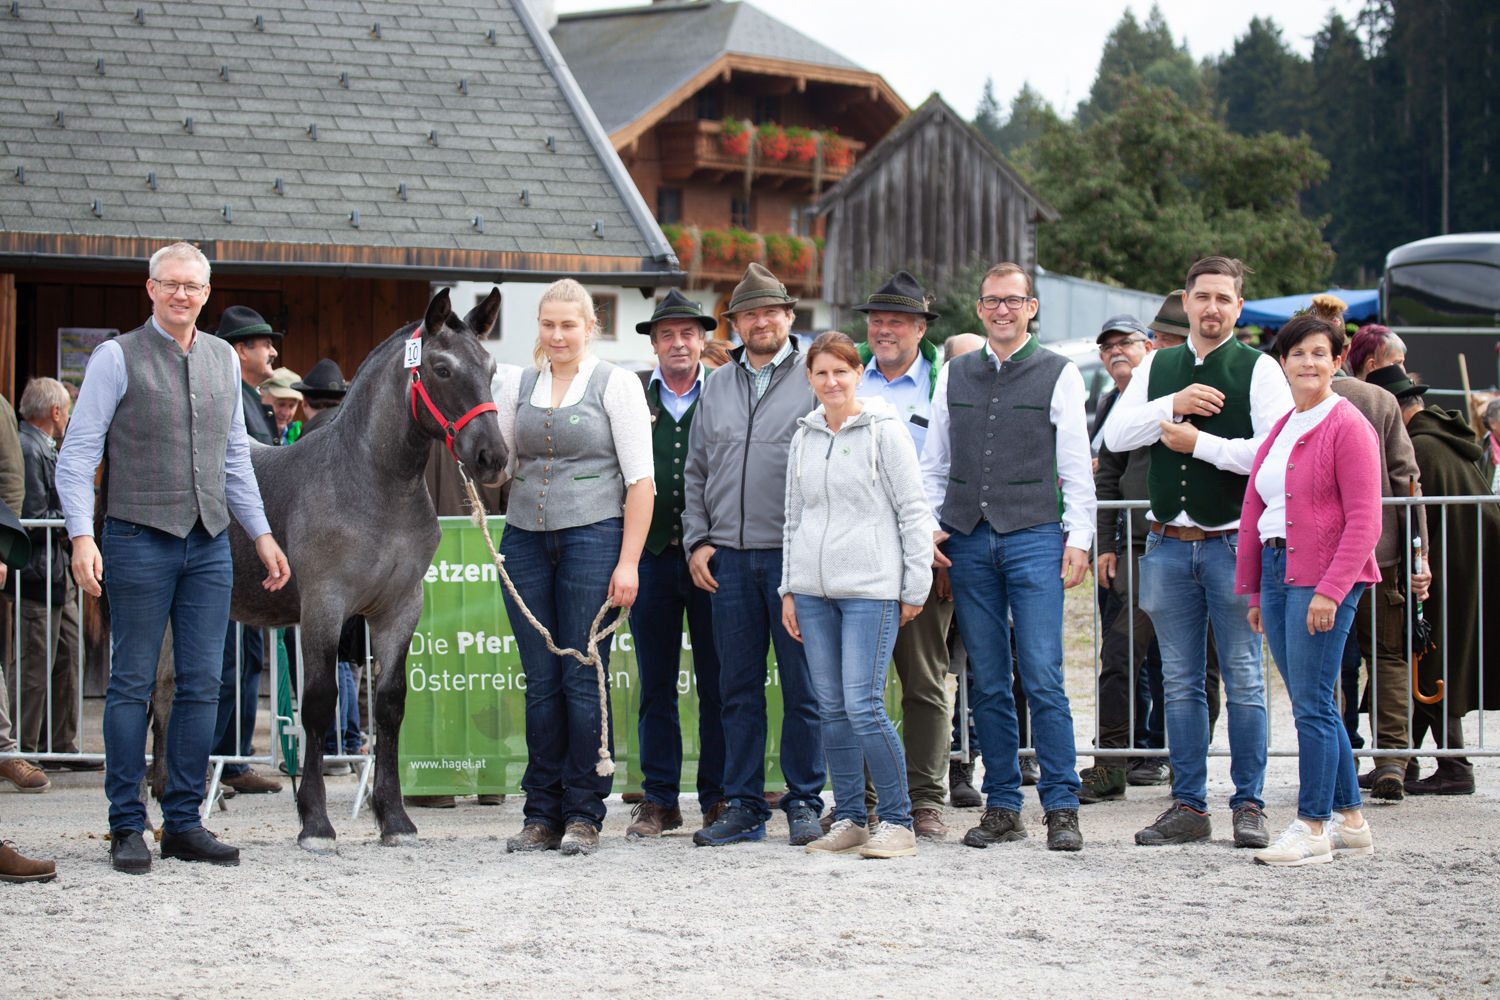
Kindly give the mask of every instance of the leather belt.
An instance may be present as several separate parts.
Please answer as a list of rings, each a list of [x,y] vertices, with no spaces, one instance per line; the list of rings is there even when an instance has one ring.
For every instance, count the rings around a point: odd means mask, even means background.
[[[1288,546],[1285,538],[1276,537],[1265,540],[1263,544],[1266,548],[1284,549]]]
[[[1150,530],[1168,537],[1186,541],[1199,541],[1216,538],[1229,534],[1233,529],[1207,530],[1192,526],[1165,525],[1154,521],[1148,521]]]

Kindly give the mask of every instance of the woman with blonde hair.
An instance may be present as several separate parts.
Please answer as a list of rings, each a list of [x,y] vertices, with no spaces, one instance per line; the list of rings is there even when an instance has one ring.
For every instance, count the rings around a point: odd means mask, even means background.
[[[514,585],[534,617],[550,631],[558,648],[585,649],[593,619],[606,599],[617,608],[629,608],[636,599],[638,563],[652,515],[654,488],[649,415],[639,381],[631,372],[594,357],[589,351],[596,321],[592,299],[579,282],[563,278],[547,288],[539,302],[535,365],[497,377],[495,395],[503,435],[514,464],[501,552]],[[596,773],[602,719],[595,667],[552,653],[507,592],[505,602],[527,680],[525,699],[528,763],[521,785],[526,794],[523,829],[506,843],[508,852],[560,849],[565,855],[594,852],[613,779]],[[599,648],[608,677],[608,643]]]

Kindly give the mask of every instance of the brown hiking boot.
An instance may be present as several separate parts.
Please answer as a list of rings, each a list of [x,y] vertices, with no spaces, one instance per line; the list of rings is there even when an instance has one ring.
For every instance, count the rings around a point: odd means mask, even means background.
[[[913,832],[917,838],[936,840],[945,840],[949,831],[942,819],[942,812],[935,808],[916,808],[912,810]]]
[[[632,811],[633,821],[626,830],[626,839],[635,839],[661,836],[664,831],[680,828],[683,822],[680,808],[674,807],[669,809],[647,799],[638,803]]]
[[[21,793],[37,793],[46,792],[52,784],[43,771],[27,761],[19,758],[0,762],[0,779],[10,780]]]
[[[239,793],[252,794],[273,793],[280,792],[283,787],[280,781],[256,773],[252,771],[248,771],[243,774],[232,776],[221,776],[220,784],[232,788]],[[344,773],[348,773],[346,764]]]
[[[571,820],[566,825],[566,830],[560,841],[559,852],[565,855],[585,855],[595,853],[599,843],[599,831],[591,823],[580,820]]]
[[[706,829],[713,825],[725,812],[728,808],[729,804],[727,800],[721,799],[711,804],[703,813],[702,824],[701,829]]]
[[[529,823],[524,825],[520,833],[507,840],[506,849],[508,853],[541,851],[558,849],[561,841],[561,834],[546,823]]]
[[[481,806],[496,806],[503,805],[506,800],[506,794],[502,793],[482,793],[477,795],[477,804]]]
[[[17,852],[12,842],[6,841],[0,844],[0,881],[17,883],[24,882],[46,882],[55,878],[55,862],[28,859]]]

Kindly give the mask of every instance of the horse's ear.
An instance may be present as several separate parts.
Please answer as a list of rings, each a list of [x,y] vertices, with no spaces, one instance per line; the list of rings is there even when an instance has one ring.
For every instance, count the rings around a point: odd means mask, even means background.
[[[483,338],[489,334],[497,319],[501,303],[501,295],[498,287],[493,287],[489,295],[472,310],[465,318],[465,322],[478,337]]]
[[[427,309],[422,328],[424,339],[443,330],[452,312],[448,289],[443,287],[432,299]]]

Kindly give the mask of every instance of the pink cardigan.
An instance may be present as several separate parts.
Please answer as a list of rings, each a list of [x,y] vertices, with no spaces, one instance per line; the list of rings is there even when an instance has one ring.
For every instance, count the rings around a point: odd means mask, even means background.
[[[1356,582],[1373,583],[1381,578],[1373,552],[1382,531],[1379,444],[1370,422],[1346,399],[1341,398],[1322,421],[1293,446],[1286,476],[1287,556],[1287,585],[1314,586],[1317,593],[1341,603]],[[1257,524],[1266,505],[1255,486],[1255,477],[1279,432],[1289,419],[1290,412],[1276,423],[1256,454],[1242,507],[1234,592],[1249,595],[1251,607],[1260,605],[1262,551]]]

